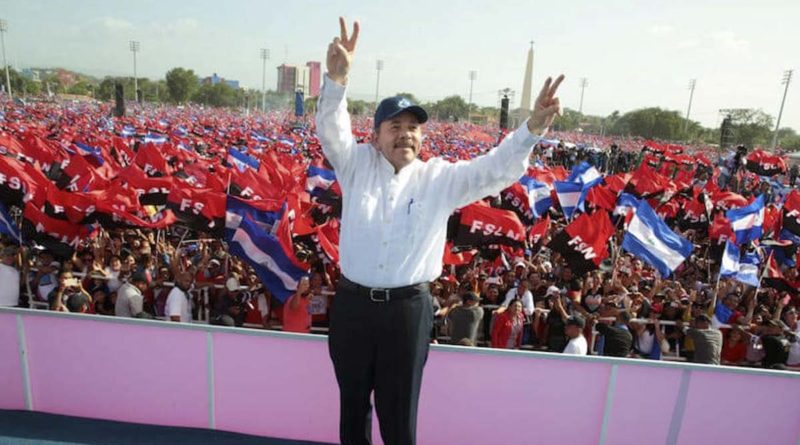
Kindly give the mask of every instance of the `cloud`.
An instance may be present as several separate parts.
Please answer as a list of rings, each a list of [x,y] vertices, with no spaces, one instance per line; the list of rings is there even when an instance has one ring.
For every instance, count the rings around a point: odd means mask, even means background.
[[[648,32],[653,35],[659,36],[663,36],[671,34],[674,30],[674,27],[670,25],[658,24],[659,25],[654,25],[649,28]]]
[[[726,50],[737,51],[748,51],[750,48],[750,43],[746,40],[738,36],[733,31],[719,31],[712,34],[711,38],[717,46],[718,48]]]
[[[98,21],[106,30],[114,32],[117,31],[129,31],[133,29],[133,24],[125,20],[113,17],[101,17]]]

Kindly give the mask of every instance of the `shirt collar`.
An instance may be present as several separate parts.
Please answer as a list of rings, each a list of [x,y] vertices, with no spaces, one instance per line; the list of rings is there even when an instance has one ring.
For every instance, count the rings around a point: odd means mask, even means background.
[[[387,160],[385,156],[378,148],[373,146],[373,148],[377,151],[379,158],[379,167],[381,171],[389,175],[395,175],[395,169],[393,165]],[[423,162],[418,159],[420,158],[415,158],[410,164],[400,169],[396,176],[404,176],[415,170],[418,165]]]

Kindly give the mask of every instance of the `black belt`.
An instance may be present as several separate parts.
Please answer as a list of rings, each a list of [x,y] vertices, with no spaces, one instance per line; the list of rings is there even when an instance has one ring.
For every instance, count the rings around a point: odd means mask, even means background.
[[[406,286],[394,288],[372,288],[363,286],[348,279],[342,276],[339,282],[338,286],[347,292],[352,293],[365,298],[369,298],[373,302],[385,303],[394,300],[399,300],[409,298],[424,292],[429,291],[429,282],[422,283]]]

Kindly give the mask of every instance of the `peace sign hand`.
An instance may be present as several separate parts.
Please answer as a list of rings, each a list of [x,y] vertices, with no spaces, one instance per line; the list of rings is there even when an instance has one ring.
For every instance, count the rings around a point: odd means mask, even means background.
[[[350,68],[359,34],[360,26],[358,21],[354,21],[352,36],[348,37],[348,32],[344,17],[340,17],[340,37],[335,37],[328,47],[326,64],[328,77],[341,85],[345,85]]]
[[[556,115],[561,116],[562,110],[559,99],[555,95],[559,86],[564,79],[564,75],[562,73],[553,83],[552,78],[548,77],[543,86],[537,98],[527,124],[529,130],[532,134],[541,135],[550,127]]]

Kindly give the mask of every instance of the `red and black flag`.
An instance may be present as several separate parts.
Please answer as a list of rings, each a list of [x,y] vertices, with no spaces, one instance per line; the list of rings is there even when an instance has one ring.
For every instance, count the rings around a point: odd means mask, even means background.
[[[614,232],[614,227],[610,220],[607,212],[596,212],[592,214],[582,214],[571,223],[563,230],[554,236],[548,245],[551,250],[560,254],[566,261],[574,273],[580,276],[597,269],[602,261],[609,256],[607,245],[609,239]]]
[[[749,154],[746,159],[746,169],[760,176],[772,176],[787,172],[786,164],[784,157],[777,155],[768,153],[762,150],[756,150]]]
[[[782,228],[794,235],[800,238],[800,193],[796,190],[792,190],[787,196],[783,206],[782,215]]]
[[[500,208],[514,212],[526,226],[533,224],[535,217],[529,203],[529,196],[523,185],[519,181],[515,183],[501,192],[500,196],[501,200],[501,204]]]
[[[709,222],[706,211],[705,205],[697,199],[692,198],[690,199],[686,199],[683,205],[683,209],[680,215],[679,224],[680,230],[684,231],[691,229],[698,231],[702,231],[707,230],[709,226]]]
[[[472,204],[461,209],[460,223],[454,242],[454,246],[481,246],[494,244],[521,247],[525,246],[525,228],[518,217],[514,212],[475,204]]]
[[[798,289],[784,277],[784,276],[774,257],[774,253],[771,253],[767,262],[767,265],[762,277],[762,286],[773,288],[779,291],[786,292],[797,293]]]
[[[33,241],[51,251],[55,257],[63,260],[71,258],[75,249],[79,246],[81,239],[89,236],[90,232],[86,226],[50,217],[34,204],[30,203],[24,208],[21,232],[25,241]]]
[[[169,193],[167,201],[167,208],[171,210],[180,222],[197,231],[210,233],[222,237],[225,223],[226,201],[226,195],[206,189],[194,189],[186,187],[174,187]]]

